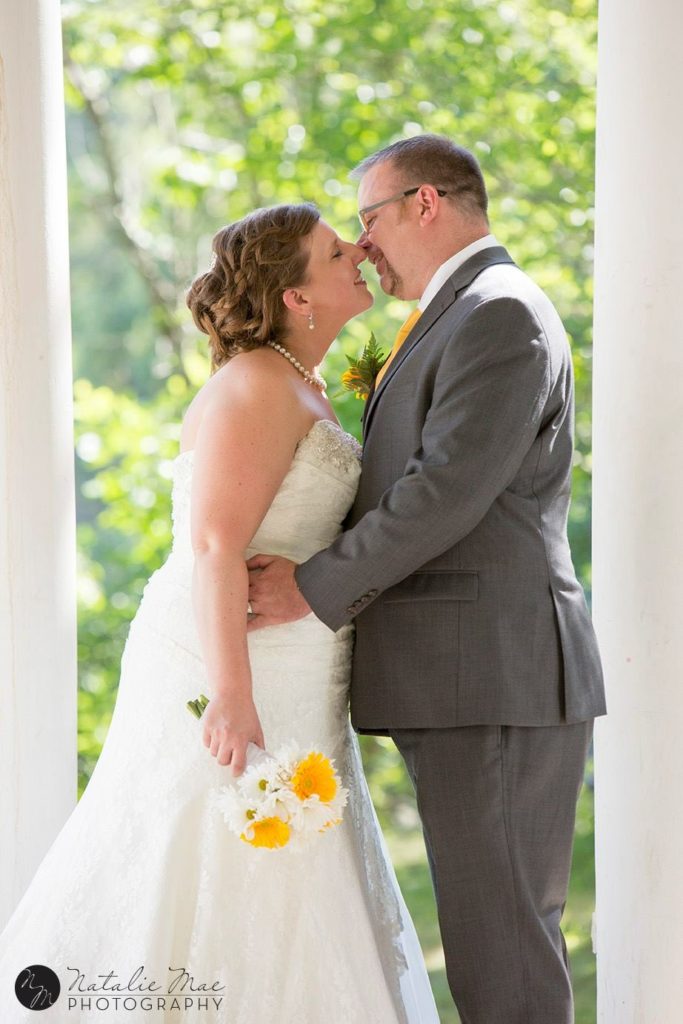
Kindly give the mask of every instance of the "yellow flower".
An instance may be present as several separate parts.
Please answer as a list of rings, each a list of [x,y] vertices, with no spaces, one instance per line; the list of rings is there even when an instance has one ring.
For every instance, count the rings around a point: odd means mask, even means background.
[[[353,366],[345,371],[342,375],[342,383],[346,386],[362,382],[362,377],[357,367]]]
[[[288,843],[290,838],[290,825],[279,817],[275,816],[260,820],[252,825],[253,836],[250,840],[243,832],[241,837],[244,841],[255,847],[263,847],[271,849],[282,847]]]
[[[373,333],[368,342],[359,358],[354,360],[348,357],[349,367],[342,375],[341,380],[344,389],[352,391],[356,399],[367,401],[379,371],[386,361],[384,353],[379,347]]]
[[[313,752],[299,763],[292,777],[292,788],[297,797],[302,801],[314,795],[318,796],[321,802],[326,803],[331,801],[337,793],[337,783],[334,770],[329,760],[318,752]]]
[[[347,390],[353,391],[355,399],[366,401],[369,393],[368,387],[357,367],[354,366],[344,372],[341,379],[343,387]]]

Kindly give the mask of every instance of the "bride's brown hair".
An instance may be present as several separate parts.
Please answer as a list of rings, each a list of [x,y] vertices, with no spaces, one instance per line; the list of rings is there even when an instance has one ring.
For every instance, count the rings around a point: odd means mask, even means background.
[[[313,204],[304,203],[281,205],[257,210],[242,219],[219,230],[214,237],[212,247],[214,255],[211,268],[194,280],[185,299],[197,327],[209,336],[212,373],[236,354],[263,346],[269,340],[282,342],[286,320],[286,308],[281,297],[285,289],[306,284],[310,250],[304,243],[321,217]]]

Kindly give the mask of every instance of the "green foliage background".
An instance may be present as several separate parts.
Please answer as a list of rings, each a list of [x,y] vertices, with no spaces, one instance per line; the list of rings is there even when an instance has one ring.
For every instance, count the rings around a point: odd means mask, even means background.
[[[490,187],[492,228],[519,264],[549,292],[564,318],[573,346],[577,386],[577,447],[570,531],[575,564],[590,591],[590,377],[596,0],[364,0],[300,0],[256,5],[237,0],[219,5],[203,0],[64,0],[63,7],[70,195],[79,527],[80,787],[85,785],[103,743],[115,697],[122,646],[145,581],[169,551],[170,470],[184,408],[208,374],[204,338],[193,330],[182,298],[190,279],[208,263],[211,237],[219,227],[257,206],[302,198],[314,201],[345,238],[357,237],[355,187],[347,178],[349,168],[375,148],[406,135],[430,130],[447,134],[477,152]],[[444,1024],[458,1020],[447,995],[429,881],[408,782],[391,744],[369,738],[362,743],[371,785],[425,949]],[[574,956],[579,1024],[595,1021],[593,967],[588,935],[592,896],[592,808],[589,788],[581,799],[572,894],[566,917],[569,947]],[[357,355],[371,331],[388,347],[407,307],[376,290],[376,305],[365,317],[348,325],[327,360],[325,375],[336,381],[346,367],[345,353]],[[336,403],[344,426],[358,434],[360,404],[349,394]]]

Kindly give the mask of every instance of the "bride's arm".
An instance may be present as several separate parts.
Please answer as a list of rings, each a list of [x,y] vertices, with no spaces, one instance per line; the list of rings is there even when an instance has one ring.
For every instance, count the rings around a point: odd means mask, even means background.
[[[264,747],[264,737],[252,697],[252,685],[247,643],[248,576],[243,555],[266,513],[290,465],[298,438],[306,431],[305,415],[286,379],[259,360],[243,361],[261,365],[234,369],[215,384],[195,437],[191,506],[191,531],[195,562],[193,578],[193,606],[206,669],[211,700],[202,718],[204,743],[221,765],[231,765],[235,776],[243,770],[249,741]]]

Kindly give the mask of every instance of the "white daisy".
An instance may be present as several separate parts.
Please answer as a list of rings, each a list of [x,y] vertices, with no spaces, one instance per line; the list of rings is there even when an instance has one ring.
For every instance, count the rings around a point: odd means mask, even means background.
[[[217,806],[228,826],[238,837],[243,834],[257,815],[257,809],[252,801],[246,798],[234,788],[225,786],[221,788],[216,799]]]

